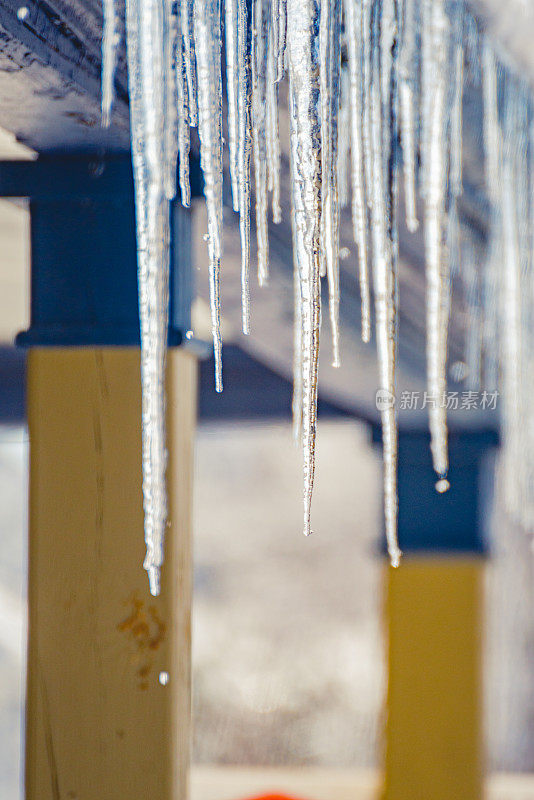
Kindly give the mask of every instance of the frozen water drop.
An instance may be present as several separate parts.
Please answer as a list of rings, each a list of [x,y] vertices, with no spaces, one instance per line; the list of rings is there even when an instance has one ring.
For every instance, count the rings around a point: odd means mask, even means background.
[[[435,487],[436,491],[441,494],[446,492],[450,489],[450,484],[448,480],[444,478],[442,478],[436,482]]]

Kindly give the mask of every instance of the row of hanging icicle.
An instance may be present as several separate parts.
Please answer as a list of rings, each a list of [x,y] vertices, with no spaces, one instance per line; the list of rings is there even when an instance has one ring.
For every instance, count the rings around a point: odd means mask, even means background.
[[[481,339],[492,355],[501,340],[509,464],[517,463],[524,436],[534,431],[522,431],[518,421],[533,403],[534,354],[528,333],[534,328],[534,210],[527,175],[533,175],[534,141],[527,89],[513,72],[498,65],[493,48],[461,0],[227,0],[222,10],[220,0],[126,0],[127,51],[137,223],[142,361],[143,431],[143,484],[147,554],[145,561],[152,593],[158,593],[166,521],[164,391],[169,259],[169,201],[176,195],[177,162],[181,203],[190,205],[189,168],[190,127],[198,127],[208,223],[209,281],[217,392],[222,390],[219,284],[222,249],[223,191],[223,106],[226,110],[233,209],[239,213],[242,256],[242,328],[250,332],[249,290],[252,177],[254,173],[258,281],[265,284],[269,269],[268,236],[269,192],[273,222],[280,222],[280,153],[278,99],[280,80],[289,80],[291,192],[295,286],[295,340],[294,419],[304,454],[304,533],[309,534],[315,458],[318,359],[321,312],[321,277],[326,275],[334,364],[339,364],[339,210],[351,200],[354,237],[358,251],[362,339],[370,340],[372,296],[381,388],[394,395],[397,327],[398,195],[402,186],[408,231],[424,228],[427,293],[426,311],[428,393],[442,398],[446,389],[447,335],[452,267],[461,246],[456,201],[462,193],[462,112],[465,63],[483,87],[487,194],[492,206],[491,244],[483,279]],[[386,534],[391,562],[398,565],[396,461],[398,440],[394,405],[382,411]],[[103,73],[103,120],[109,124],[118,36],[114,0],[104,0]],[[442,402],[429,409],[432,457],[436,473],[443,479],[448,469],[446,409]],[[514,507],[532,510],[524,501],[534,468],[523,456],[522,479],[513,481]],[[221,62],[224,33],[226,61],[226,101],[224,105]],[[503,298],[502,314],[495,304]]]

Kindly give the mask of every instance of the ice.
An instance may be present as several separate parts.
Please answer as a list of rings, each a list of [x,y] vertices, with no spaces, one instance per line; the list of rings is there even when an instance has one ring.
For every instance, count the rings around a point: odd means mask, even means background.
[[[177,37],[175,59],[176,57],[176,91],[177,113],[177,127],[179,162],[179,181],[181,200],[183,207],[189,207],[191,200],[189,166],[190,142],[189,119],[189,101],[184,38],[180,27]],[[185,4],[185,0],[180,1]]]
[[[239,172],[238,149],[238,118],[239,114],[238,105],[239,78],[238,65],[238,0],[225,0],[225,33],[226,67],[228,118],[229,158],[233,206],[234,211],[239,211]]]
[[[319,249],[321,226],[321,147],[319,67],[319,6],[317,0],[287,0],[287,46],[290,87],[291,148],[293,168],[292,194],[295,253],[299,284],[299,297],[302,398],[302,443],[304,467],[304,534],[311,534],[311,505],[315,466],[315,452],[319,331],[320,312]]]
[[[149,575],[150,589],[153,594],[159,594],[159,574],[163,559],[163,545],[167,514],[165,478],[166,460],[165,425],[165,363],[168,310],[169,241],[169,205],[165,189],[165,140],[161,133],[165,128],[166,93],[163,77],[165,69],[165,49],[163,45],[164,6],[155,0],[127,0],[127,38],[132,150],[135,186],[138,253],[139,304],[141,343],[143,496],[144,500],[146,555],[144,565]]]
[[[221,73],[221,15],[220,0],[196,0],[194,22],[195,47],[198,88],[198,125],[201,148],[200,153],[208,220],[209,278],[212,328],[215,362],[215,387],[217,392],[222,392],[222,347],[220,313],[220,263],[222,248],[223,195],[222,154],[222,96]]]
[[[422,223],[426,270],[426,352],[432,458],[439,492],[448,487],[447,425],[445,404],[448,325],[453,277],[463,289],[469,320],[466,326],[466,357],[470,388],[496,383],[502,373],[505,443],[512,506],[525,522],[534,526],[534,498],[529,487],[534,477],[534,460],[524,456],[513,480],[523,438],[534,444],[534,424],[529,425],[534,385],[534,176],[534,127],[529,90],[510,66],[498,62],[493,42],[479,34],[478,25],[462,0],[252,0],[250,26],[247,0],[224,0],[229,162],[233,209],[240,214],[242,331],[250,333],[250,253],[251,157],[254,161],[258,281],[266,285],[269,274],[268,205],[275,223],[282,220],[280,116],[279,105],[288,72],[295,324],[293,413],[295,434],[302,446],[304,466],[304,533],[311,533],[311,503],[314,478],[318,364],[321,311],[321,274],[327,276],[334,365],[339,365],[339,260],[340,210],[351,202],[352,230],[358,253],[363,341],[371,339],[371,283],[374,303],[380,389],[389,400],[382,409],[386,532],[392,564],[401,558],[397,543],[395,368],[397,344],[399,236],[397,214],[401,145],[406,227],[413,234]],[[208,224],[209,279],[217,391],[222,391],[221,332],[219,288],[222,252],[223,171],[221,43],[222,31],[221,0],[127,0],[127,45],[138,238],[143,400],[143,488],[146,519],[147,565],[153,591],[157,592],[166,517],[165,488],[164,372],[168,307],[169,203],[176,193],[177,160],[181,202],[190,205],[189,169],[190,127],[198,125]],[[485,192],[490,205],[486,251],[460,228],[460,197],[472,176],[464,172],[463,117],[464,83],[482,89]],[[118,27],[114,0],[103,0],[102,122],[110,124]]]
[[[252,108],[255,178],[256,208],[256,230],[258,253],[258,281],[260,286],[264,286],[268,280],[269,270],[269,258],[267,212],[268,207],[267,182],[267,135],[266,131],[267,115],[267,54],[269,38],[270,0],[254,0],[253,5],[252,36]]]
[[[251,114],[250,105],[251,101],[250,68],[248,49],[248,31],[247,0],[237,0],[238,6],[237,56],[238,70],[238,181],[240,224],[241,254],[241,289],[242,311],[242,329],[244,334],[248,334],[250,329],[249,261],[250,257],[250,164],[252,143],[251,138]]]
[[[366,190],[364,172],[364,138],[365,122],[362,110],[363,94],[363,74],[362,70],[363,56],[361,48],[362,36],[362,18],[360,5],[352,0],[345,0],[345,21],[347,37],[350,77],[350,127],[351,159],[352,215],[354,238],[358,247],[361,306],[361,325],[363,342],[369,342],[371,330],[370,299],[368,257],[368,228]],[[368,169],[372,162],[368,161]]]
[[[444,12],[443,0],[434,0],[429,11],[431,17],[428,21],[429,50],[431,62],[427,67],[427,91],[433,99],[427,114],[424,147],[426,169],[425,182],[425,238],[427,297],[427,370],[428,392],[433,401],[429,407],[429,421],[431,437],[431,447],[434,469],[439,475],[444,476],[448,469],[446,407],[443,401],[446,388],[447,331],[448,319],[444,318],[444,297],[448,263],[442,251],[445,215],[446,169],[446,59],[448,40],[449,24]]]
[[[114,80],[117,56],[117,49],[120,39],[117,27],[117,14],[115,4],[115,0],[103,0],[103,24],[102,47],[102,91],[101,114],[103,127],[109,127],[111,120],[111,114],[114,96]]]
[[[322,255],[325,264],[329,290],[329,311],[332,335],[332,362],[334,367],[340,366],[339,347],[339,208],[337,162],[338,123],[341,57],[341,0],[322,0],[320,23],[320,86],[321,108],[321,169],[322,173],[321,192],[322,209],[321,224]]]
[[[194,127],[198,124],[197,95],[197,71],[195,51],[194,24],[194,12],[195,0],[181,0],[180,13],[184,52],[185,67],[187,82],[187,86],[189,118],[190,125]]]
[[[378,354],[380,388],[390,400],[381,411],[384,471],[384,505],[387,543],[392,566],[398,566],[401,554],[397,542],[397,433],[395,406],[393,401],[395,388],[395,330],[396,322],[395,293],[391,246],[388,236],[389,220],[388,215],[389,201],[386,195],[386,179],[382,149],[383,129],[380,59],[380,18],[375,3],[371,19],[372,33],[370,42],[371,52],[370,98],[371,104],[371,136],[373,191],[371,208],[373,247],[373,273],[375,304],[377,348]]]
[[[350,173],[350,140],[351,136],[350,125],[351,118],[350,113],[350,100],[351,94],[350,79],[347,67],[342,65],[340,76],[340,99],[338,133],[338,195],[340,208],[345,208],[349,203],[350,195],[349,191]]]
[[[403,34],[400,54],[399,73],[400,80],[399,89],[402,149],[403,155],[404,177],[404,190],[406,213],[406,224],[409,231],[413,233],[417,230],[419,224],[417,216],[416,203],[416,149],[417,139],[416,116],[416,36],[417,30],[416,25],[415,0],[405,0],[404,9]]]
[[[267,128],[266,135],[268,182],[268,188],[272,195],[272,219],[275,224],[280,224],[282,217],[280,202],[280,150],[278,104],[277,62],[275,57],[274,36],[271,31],[272,38],[268,54],[267,79]]]

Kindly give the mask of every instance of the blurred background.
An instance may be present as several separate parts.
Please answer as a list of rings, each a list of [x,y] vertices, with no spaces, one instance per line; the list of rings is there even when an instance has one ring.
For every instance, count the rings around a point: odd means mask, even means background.
[[[337,768],[339,776],[349,772],[372,790],[375,771],[381,760],[385,683],[383,616],[385,560],[380,547],[382,526],[380,453],[372,443],[369,427],[343,406],[343,392],[321,400],[313,536],[306,540],[301,534],[301,458],[293,443],[290,415],[291,384],[265,354],[244,353],[230,322],[225,327],[226,390],[220,400],[213,391],[213,363],[208,359],[201,364],[199,421],[196,443],[194,518],[193,687],[193,790],[209,798],[209,769],[225,766]],[[28,216],[24,204],[0,201],[0,797],[21,798],[24,673],[28,451],[23,392],[24,354],[12,347],[13,335],[28,325]],[[534,772],[534,601],[533,560],[529,540],[507,520],[497,491],[486,521],[491,543],[486,574],[484,645],[485,730],[489,772],[519,776]],[[32,156],[2,133],[0,154],[3,158]],[[201,298],[195,309],[194,326],[198,337],[206,333],[206,308]],[[534,784],[526,780],[519,787],[514,797],[534,798]],[[257,314],[267,316],[276,299],[271,292]],[[512,797],[497,782],[494,797]],[[202,211],[199,207],[196,240],[201,242]],[[196,251],[199,270],[205,256]]]

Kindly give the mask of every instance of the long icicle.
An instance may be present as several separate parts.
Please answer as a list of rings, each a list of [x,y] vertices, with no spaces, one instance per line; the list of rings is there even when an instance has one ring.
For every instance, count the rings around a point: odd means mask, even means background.
[[[373,201],[373,181],[372,166],[373,162],[371,140],[371,80],[372,58],[371,33],[371,8],[372,0],[362,0],[361,7],[361,37],[362,59],[362,88],[363,102],[362,129],[364,168],[364,175],[367,203],[370,208]]]
[[[338,134],[338,184],[339,202],[340,208],[344,208],[348,206],[350,193],[349,189],[350,183],[350,155],[351,121],[350,98],[351,93],[350,82],[350,77],[348,71],[348,65],[342,66],[340,78],[340,100]]]
[[[292,187],[296,253],[300,290],[302,366],[302,442],[304,467],[304,534],[311,534],[311,501],[314,482],[320,304],[319,261],[321,195],[321,172],[319,86],[319,6],[317,0],[287,0],[287,44],[290,81],[291,148],[294,169]]]
[[[277,8],[278,21],[277,26],[276,54],[277,68],[277,83],[281,81],[284,76],[285,69],[286,51],[287,23],[287,0],[272,0],[273,4],[273,8]]]
[[[376,330],[380,388],[384,393],[384,404],[381,410],[384,466],[384,501],[387,543],[392,566],[398,566],[401,555],[397,540],[397,434],[394,398],[394,376],[395,366],[393,362],[395,321],[394,288],[392,272],[391,251],[387,236],[388,223],[384,163],[382,156],[382,112],[380,42],[380,14],[381,2],[373,0],[371,19],[371,80],[370,91],[372,128],[371,132],[373,187],[372,211],[373,259],[373,274],[375,301]]]
[[[249,278],[250,246],[250,166],[252,142],[251,137],[251,118],[250,114],[251,94],[248,23],[247,0],[237,0],[238,6],[238,180],[241,248],[241,287],[242,329],[244,334],[248,335],[250,331],[250,301]]]
[[[273,40],[271,40],[268,52],[267,79],[267,125],[266,136],[268,176],[268,188],[272,195],[272,219],[275,224],[280,224],[282,217],[280,202],[280,149],[278,103],[278,84],[276,80],[276,72],[277,66],[275,49]]]
[[[400,56],[399,72],[400,78],[399,92],[400,106],[401,134],[404,174],[404,193],[406,213],[406,224],[409,231],[413,233],[417,230],[419,225],[416,207],[416,140],[415,79],[416,55],[416,25],[415,0],[405,0],[404,9],[403,35]]]
[[[256,230],[258,250],[258,282],[261,287],[267,283],[269,272],[269,255],[267,213],[268,204],[267,193],[267,140],[266,136],[267,68],[268,29],[270,13],[270,0],[253,0],[252,48],[252,102],[256,208]]]
[[[320,38],[321,144],[322,184],[322,214],[321,218],[322,254],[325,262],[329,291],[329,312],[332,336],[333,366],[337,368],[340,364],[339,349],[339,207],[337,169],[337,139],[341,58],[340,47],[341,15],[341,0],[321,0]]]
[[[201,157],[201,165],[204,177],[204,193],[207,207],[210,298],[215,365],[215,387],[217,392],[222,392],[222,347],[220,323],[220,293],[219,289],[222,242],[222,224],[223,192],[222,169],[222,96],[221,73],[221,18],[220,0],[196,0],[194,24],[197,75],[198,85],[198,116]]]
[[[184,35],[180,27],[176,48],[176,79],[177,101],[178,106],[177,111],[178,119],[177,123],[178,133],[179,173],[179,181],[181,200],[183,207],[189,207],[191,200],[189,165],[190,146],[189,113],[189,101],[185,55]],[[187,0],[180,0],[183,5]]]
[[[444,400],[446,388],[446,321],[442,319],[444,281],[443,270],[446,263],[442,250],[444,227],[446,177],[445,140],[446,122],[445,118],[446,102],[446,63],[448,23],[444,13],[443,0],[433,0],[429,25],[430,47],[432,62],[427,68],[429,72],[427,89],[433,100],[427,123],[426,136],[424,140],[426,172],[425,211],[425,238],[427,297],[427,370],[428,391],[431,399],[429,406],[429,420],[431,439],[431,447],[434,469],[442,477],[448,472],[448,459],[446,411]]]
[[[182,0],[180,12],[181,18],[181,25],[184,48],[184,57],[186,70],[189,116],[189,122],[192,127],[196,127],[198,123],[197,84],[197,72],[195,48],[194,19],[194,12],[195,0]]]
[[[178,129],[180,109],[178,103],[177,52],[179,40],[178,25],[178,20],[176,12],[176,0],[164,0],[164,32],[163,36],[164,68],[162,77],[165,95],[164,118],[164,181],[166,197],[170,200],[175,198],[177,187],[176,182],[177,162],[180,142]]]
[[[521,498],[517,472],[521,460],[522,442],[518,422],[520,411],[521,360],[520,309],[520,274],[521,270],[515,182],[516,177],[517,116],[517,87],[514,80],[507,80],[505,86],[503,133],[502,182],[502,216],[504,267],[502,271],[503,323],[502,356],[501,360],[503,372],[504,404],[503,420],[505,437],[504,460],[504,479],[505,501],[510,512],[516,513],[520,507]]]
[[[451,45],[452,49],[453,85],[450,113],[450,159],[449,180],[454,201],[462,194],[463,150],[462,142],[463,116],[464,61],[464,46],[463,42],[464,28],[464,6],[462,0],[457,0],[452,8],[451,19]]]
[[[117,50],[120,39],[117,28],[117,14],[114,0],[103,0],[103,24],[102,47],[102,76],[101,81],[102,89],[101,112],[102,126],[106,128],[110,126],[114,94],[114,81],[117,58]]]
[[[362,93],[363,95],[361,36],[362,22],[360,5],[350,0],[345,0],[345,22],[347,35],[350,82],[351,177],[352,191],[352,218],[354,239],[358,247],[361,308],[361,335],[364,342],[369,342],[371,329],[370,296],[367,240],[368,236],[367,207],[364,173],[364,141],[362,119]]]
[[[163,560],[164,535],[167,515],[165,481],[166,457],[165,434],[165,364],[168,310],[169,234],[169,204],[165,194],[165,161],[164,142],[161,135],[165,119],[165,87],[162,79],[165,62],[163,42],[164,21],[164,4],[158,0],[127,0],[126,9],[132,151],[135,184],[141,343],[143,494],[144,501],[146,554],[144,565],[148,572],[151,592],[156,595],[160,589],[160,570]]]
[[[238,82],[239,78],[238,59],[238,0],[225,0],[225,39],[228,118],[229,152],[229,161],[232,191],[233,211],[239,211],[239,177],[238,144],[239,135],[238,128],[239,123],[238,96]]]

